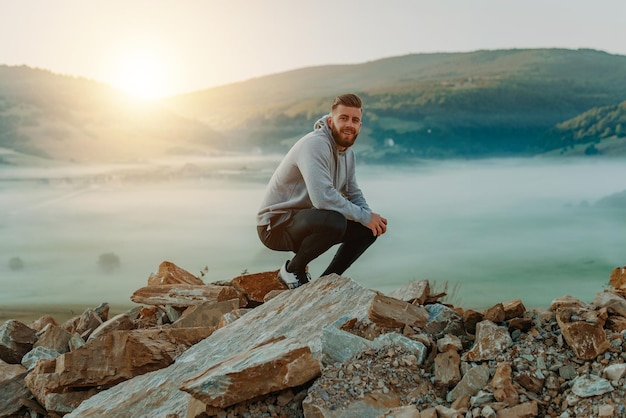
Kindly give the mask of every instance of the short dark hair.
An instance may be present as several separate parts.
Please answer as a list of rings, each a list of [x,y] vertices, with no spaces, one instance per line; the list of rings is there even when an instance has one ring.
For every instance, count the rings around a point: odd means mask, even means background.
[[[332,104],[331,108],[331,112],[336,109],[338,105],[343,105],[347,107],[352,107],[362,109],[362,102],[360,98],[355,94],[349,93],[347,94],[343,94],[335,98]]]

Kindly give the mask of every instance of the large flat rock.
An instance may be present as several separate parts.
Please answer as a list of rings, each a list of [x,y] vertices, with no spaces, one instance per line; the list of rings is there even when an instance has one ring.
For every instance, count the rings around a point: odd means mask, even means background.
[[[85,401],[67,417],[119,417],[140,416],[148,410],[155,417],[176,414],[183,418],[192,399],[191,395],[181,390],[183,383],[198,376],[228,359],[238,355],[261,343],[284,336],[309,347],[313,356],[321,360],[322,354],[322,335],[324,326],[352,318],[367,321],[367,309],[375,292],[362,287],[349,278],[331,275],[313,281],[305,286],[282,293],[229,325],[216,331],[209,337],[189,349],[167,368],[136,377],[100,393]]]

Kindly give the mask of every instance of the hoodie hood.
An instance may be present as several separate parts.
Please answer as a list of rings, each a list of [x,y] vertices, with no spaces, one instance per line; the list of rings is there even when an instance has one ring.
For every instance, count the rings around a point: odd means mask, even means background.
[[[314,124],[314,130],[318,131],[322,131],[328,139],[336,153],[338,152],[336,144],[332,134],[332,131],[327,121],[331,114],[327,114],[317,120]]]

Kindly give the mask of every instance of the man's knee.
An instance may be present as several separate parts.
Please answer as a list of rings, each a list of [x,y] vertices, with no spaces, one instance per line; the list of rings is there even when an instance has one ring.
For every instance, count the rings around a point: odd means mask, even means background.
[[[344,215],[336,211],[327,210],[326,217],[324,221],[324,227],[328,229],[332,233],[336,234],[338,237],[342,237],[345,233],[347,226],[347,220]]]

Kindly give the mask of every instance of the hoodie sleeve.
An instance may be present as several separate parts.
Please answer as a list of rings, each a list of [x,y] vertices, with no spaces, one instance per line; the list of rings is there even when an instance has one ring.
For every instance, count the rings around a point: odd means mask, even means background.
[[[297,158],[297,164],[304,180],[313,207],[319,209],[334,210],[344,215],[347,219],[359,222],[364,225],[369,224],[371,212],[365,203],[362,207],[358,204],[365,201],[352,175],[348,177],[349,186],[356,186],[355,191],[359,190],[360,200],[356,195],[354,202],[342,195],[333,185],[333,175],[335,171],[334,151],[329,143],[321,137],[312,137],[302,144],[302,149]]]
[[[356,158],[352,152],[351,154],[351,160],[348,166],[347,183],[344,193],[347,199],[356,205],[362,208],[371,213],[371,209],[370,209],[364,196],[357,182],[356,177],[355,169],[356,163]]]

